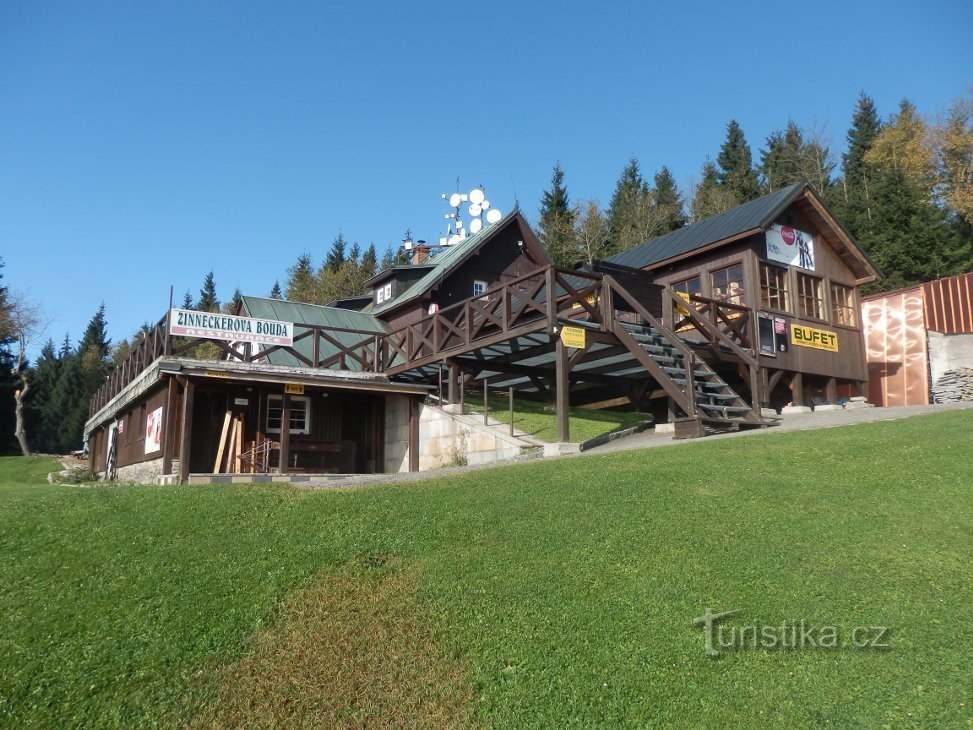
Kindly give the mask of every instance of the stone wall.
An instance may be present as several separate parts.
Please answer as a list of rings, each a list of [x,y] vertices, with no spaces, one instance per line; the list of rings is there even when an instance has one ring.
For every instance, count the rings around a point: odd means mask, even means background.
[[[163,473],[163,458],[156,459],[118,467],[117,472],[117,480],[121,482],[132,482],[140,484],[156,484],[158,479]]]

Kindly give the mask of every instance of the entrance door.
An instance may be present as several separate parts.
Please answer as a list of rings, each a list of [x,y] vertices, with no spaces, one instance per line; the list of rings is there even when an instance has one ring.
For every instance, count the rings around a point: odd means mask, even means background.
[[[190,473],[212,473],[224,420],[226,416],[228,405],[228,395],[224,393],[197,390],[195,394],[192,421],[192,447],[190,453]]]

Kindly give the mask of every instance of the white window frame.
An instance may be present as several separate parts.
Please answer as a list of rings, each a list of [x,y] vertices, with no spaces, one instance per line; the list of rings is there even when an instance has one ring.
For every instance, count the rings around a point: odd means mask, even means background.
[[[482,280],[474,280],[473,285],[473,297],[481,297],[487,289],[487,283]],[[478,286],[480,287],[480,291],[476,291]]]
[[[304,424],[303,428],[290,428],[289,434],[308,435],[311,433],[311,399],[307,396],[303,396],[291,395],[289,396],[291,404],[291,421],[293,424],[294,416],[293,404],[296,402],[301,402],[305,404],[304,413]],[[271,414],[273,410],[277,410],[280,415],[278,415],[278,422],[281,418],[283,406],[283,396],[272,394],[268,396],[268,401],[266,423],[266,432],[269,433],[281,434],[280,424],[275,428],[271,426]],[[273,404],[275,401],[279,404],[276,408]]]

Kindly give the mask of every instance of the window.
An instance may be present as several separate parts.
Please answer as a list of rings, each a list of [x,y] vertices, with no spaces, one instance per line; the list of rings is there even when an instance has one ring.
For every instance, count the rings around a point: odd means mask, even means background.
[[[392,299],[392,282],[376,288],[376,304],[380,304],[384,302]]]
[[[145,437],[146,427],[146,420],[147,406],[144,402],[139,409],[138,415],[137,432],[136,436],[138,441],[143,441]]]
[[[850,287],[839,284],[832,283],[830,288],[831,294],[833,323],[837,324],[851,326],[856,326],[857,322],[854,295],[854,290]]]
[[[486,281],[476,280],[473,283],[473,296],[476,297],[481,296],[487,288]]]
[[[786,290],[787,270],[776,266],[760,263],[761,283],[761,303],[764,308],[787,310],[787,294]]]
[[[738,263],[724,269],[712,272],[712,298],[734,304],[743,305],[744,286],[743,265]]]
[[[700,276],[697,276],[686,280],[672,284],[672,290],[684,296],[682,297],[687,300],[693,295],[698,295],[702,292]]]
[[[310,399],[305,396],[290,396],[290,407],[289,430],[290,434],[310,434]],[[270,395],[268,400],[267,433],[280,433],[283,404],[283,399],[281,395]]]
[[[798,273],[798,313],[800,316],[819,319],[823,319],[823,305],[821,293],[821,280],[806,274]]]

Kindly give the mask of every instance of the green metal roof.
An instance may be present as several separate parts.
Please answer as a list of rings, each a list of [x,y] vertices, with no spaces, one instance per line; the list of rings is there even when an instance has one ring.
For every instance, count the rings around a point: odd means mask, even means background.
[[[747,231],[766,228],[809,185],[805,182],[799,182],[732,209],[651,240],[632,249],[626,250],[608,258],[609,262],[636,268],[646,268],[653,264],[686,254],[708,245]]]
[[[433,266],[424,276],[414,283],[400,295],[373,308],[370,313],[377,315],[417,298],[429,290],[461,264],[495,233],[499,230],[517,214],[516,210],[509,213],[496,223],[485,228],[454,245],[448,247],[426,260]]]
[[[331,328],[329,335],[346,346],[354,345],[364,339],[365,335],[349,332],[337,331],[333,328],[356,330],[367,332],[382,333],[388,331],[385,323],[366,313],[338,308],[268,298],[244,296],[242,300],[245,315],[257,318],[295,323],[295,335],[301,334],[300,325],[311,325]],[[307,366],[290,352],[278,350],[267,355],[267,360],[270,364],[299,367]],[[311,360],[313,344],[310,337],[294,343],[294,348],[304,356]],[[322,339],[319,343],[319,357],[326,358],[338,352],[338,347]],[[352,370],[361,370],[356,362],[350,360],[347,366]]]

